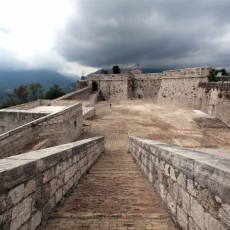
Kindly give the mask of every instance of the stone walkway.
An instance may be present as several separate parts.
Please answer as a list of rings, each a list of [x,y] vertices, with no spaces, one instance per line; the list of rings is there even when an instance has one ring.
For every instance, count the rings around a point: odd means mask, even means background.
[[[60,210],[53,214],[53,218],[49,222],[46,228],[47,230],[66,229],[118,229],[134,229],[143,230],[141,229],[171,230],[175,229],[174,225],[166,212],[161,206],[159,199],[152,189],[150,185],[144,177],[130,155],[127,151],[128,137],[129,133],[128,122],[130,122],[130,117],[119,112],[119,108],[107,109],[107,104],[102,102],[98,104],[97,117],[88,123],[89,126],[85,126],[87,131],[82,138],[98,135],[104,135],[106,138],[106,150],[91,170],[84,178],[71,195],[66,201],[64,205]]]

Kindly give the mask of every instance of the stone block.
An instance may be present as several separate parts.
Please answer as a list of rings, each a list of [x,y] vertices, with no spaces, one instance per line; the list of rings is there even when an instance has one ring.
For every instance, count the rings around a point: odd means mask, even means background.
[[[40,211],[37,212],[32,216],[31,221],[30,229],[33,230],[35,230],[37,226],[38,227],[40,224],[42,219],[42,215]]]
[[[15,206],[13,207],[12,212],[12,219],[10,229],[17,229],[30,218],[31,214],[31,210],[32,198],[29,196],[21,202]]]
[[[227,225],[230,226],[230,205],[228,204],[222,204],[222,206],[219,210],[219,217],[222,221],[223,222]]]
[[[167,192],[164,187],[161,183],[157,182],[158,186],[159,186],[160,196],[161,197],[163,202],[166,202],[167,194]]]
[[[5,195],[1,195],[0,198],[0,214],[4,212],[6,209],[6,199]]]
[[[59,164],[58,163],[55,167],[55,177],[57,177],[61,172],[61,165]]]
[[[170,176],[170,165],[166,163],[165,166],[165,167],[164,171],[166,176]]]
[[[63,187],[63,196],[68,192],[73,185],[74,184],[73,179],[72,177]]]
[[[36,188],[36,183],[35,179],[33,179],[29,181],[25,184],[24,196],[26,197],[32,193],[35,192]]]
[[[153,175],[152,171],[149,171],[149,173],[148,177],[150,182],[153,183],[154,179],[153,180]]]
[[[221,223],[208,213],[205,213],[205,229],[210,230],[226,230],[226,229]]]
[[[50,183],[50,196],[51,198],[56,191],[57,189],[57,178],[52,179],[49,183]]]
[[[196,199],[192,197],[189,198],[191,198],[190,201],[190,215],[192,218],[196,223],[199,227],[200,229],[204,229],[204,221],[205,223],[204,214],[204,209],[202,205],[198,203]]]
[[[189,219],[189,230],[201,230],[195,222],[190,216]]]
[[[182,208],[179,208],[181,207],[177,205],[177,220],[179,224],[183,230],[188,230],[188,215],[184,212]]]
[[[1,183],[0,190],[0,194],[4,194],[13,187],[17,186],[21,184],[25,181],[27,181],[34,177],[36,174],[36,162],[31,160],[21,160],[19,157],[20,155],[16,156],[13,157],[18,158],[14,160],[10,158],[6,159],[2,159],[0,165],[0,179]],[[23,155],[25,154],[20,154]]]
[[[174,199],[168,194],[167,195],[167,207],[168,205],[170,212],[174,215],[172,216],[176,216],[176,203]]]
[[[198,192],[194,185],[194,181],[188,178],[187,179],[187,189],[190,195],[195,196],[193,197],[197,197],[197,192]]]
[[[200,162],[195,162],[194,167],[194,180],[198,182],[203,188],[207,188],[210,192],[220,197],[223,201],[223,202],[230,203],[230,198],[229,194],[230,188],[230,182],[229,184],[230,179],[229,166],[225,162],[225,165],[222,163],[210,159],[210,161]]]
[[[45,220],[47,218],[49,213],[51,212],[55,205],[55,198],[53,197],[50,199],[49,200],[43,207],[43,210],[42,215],[44,218]]]
[[[178,152],[174,151],[173,153],[172,151],[172,159],[171,163],[175,169],[177,169],[188,177],[191,178],[193,177],[193,168],[194,160],[189,158],[185,156],[183,156],[183,151],[180,155]],[[186,151],[185,149],[184,151]]]
[[[62,198],[62,188],[61,188],[58,190],[57,191],[55,195],[55,200],[57,204]]]
[[[187,213],[189,214],[190,208],[190,199],[189,195],[185,190],[181,189],[180,188],[179,197],[180,195],[182,209]]]
[[[172,197],[175,201],[175,202],[179,204],[182,203],[178,200],[179,198],[179,189],[180,189],[178,185],[171,180],[170,181],[168,184],[169,185],[168,188],[168,192]]]
[[[24,184],[22,184],[10,190],[7,196],[7,201],[8,205],[10,205],[11,206],[16,204],[22,200],[24,196]]]
[[[200,189],[197,193],[197,199],[200,204],[210,213],[215,217],[218,217],[218,210],[220,206],[215,200],[215,198],[213,194],[207,189]]]
[[[177,182],[179,186],[180,185],[182,188],[186,189],[186,176],[182,173],[180,172],[177,178]]]
[[[1,214],[0,215],[0,229],[2,230],[6,230],[10,229],[11,217],[11,210],[5,212]]]
[[[66,172],[67,166],[67,161],[63,161],[65,162],[62,162],[60,166],[61,168],[61,172],[62,174],[65,170]]]
[[[45,205],[48,201],[50,198],[50,184],[49,183],[45,183],[47,184],[43,185],[42,191],[41,195],[42,193],[42,205]]]
[[[44,184],[48,182],[49,181],[54,178],[55,174],[55,172],[54,167],[51,168],[43,172],[43,182]]]
[[[176,175],[175,170],[171,165],[169,171],[170,178],[174,181],[176,181]]]

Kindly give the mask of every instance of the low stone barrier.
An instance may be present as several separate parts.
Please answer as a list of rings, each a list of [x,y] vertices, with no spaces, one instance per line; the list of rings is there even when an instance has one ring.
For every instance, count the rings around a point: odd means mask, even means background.
[[[206,153],[198,152],[183,148],[177,146],[149,140],[132,137],[129,137],[129,150],[145,175],[155,188],[175,223],[182,229],[215,230],[223,230],[230,229],[230,159],[226,159]]]
[[[63,96],[58,98],[58,99],[55,100],[84,100],[86,99],[90,96],[92,89],[91,87],[85,87],[85,88],[78,90]]]
[[[3,158],[18,154],[22,150],[31,143],[34,143],[34,141],[41,141],[48,138],[51,139],[54,144],[62,144],[70,142],[75,140],[81,135],[83,126],[82,121],[82,107],[81,103],[75,103],[75,104],[57,112],[49,114],[38,119],[16,128],[0,135],[0,146],[1,150],[0,155],[0,159]]]
[[[85,119],[89,119],[93,118],[96,114],[95,106],[84,106],[86,107],[82,107],[83,111],[83,118]]]
[[[46,222],[52,210],[62,201],[69,191],[75,187],[80,179],[93,164],[104,150],[104,137],[96,137],[88,139],[32,152],[10,157],[0,160],[0,230],[11,229],[28,229],[32,230]]]

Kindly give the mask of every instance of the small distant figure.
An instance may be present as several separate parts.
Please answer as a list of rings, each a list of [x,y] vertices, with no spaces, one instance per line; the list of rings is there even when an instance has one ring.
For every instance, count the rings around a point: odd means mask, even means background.
[[[112,105],[110,102],[110,109]]]

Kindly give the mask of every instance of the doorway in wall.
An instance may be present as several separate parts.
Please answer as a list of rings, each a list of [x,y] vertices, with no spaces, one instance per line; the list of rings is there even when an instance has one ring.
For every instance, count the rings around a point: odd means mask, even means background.
[[[98,87],[99,89],[98,84],[98,83],[94,81],[92,83],[92,87],[93,91],[98,91]]]

